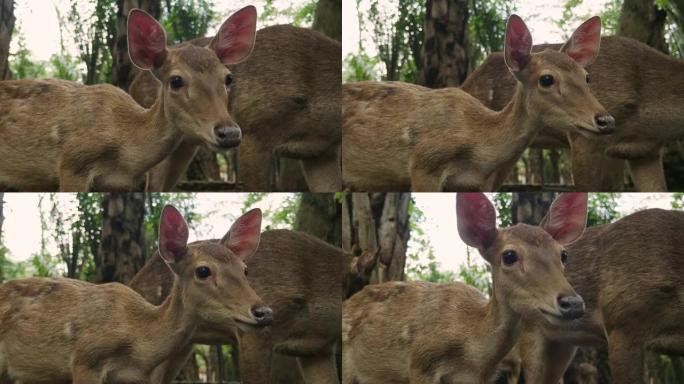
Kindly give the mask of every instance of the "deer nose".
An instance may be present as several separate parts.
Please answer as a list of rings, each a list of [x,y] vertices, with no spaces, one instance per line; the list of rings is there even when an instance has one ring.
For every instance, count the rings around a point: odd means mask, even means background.
[[[559,296],[557,299],[558,308],[560,312],[562,317],[568,319],[575,319],[579,318],[583,316],[585,312],[585,303],[581,296],[577,295],[571,295],[567,296]]]
[[[240,143],[242,134],[240,127],[233,123],[234,124],[222,124],[215,126],[214,131],[215,136],[218,146],[226,149],[238,146]]]
[[[595,122],[598,128],[599,133],[606,134],[613,133],[615,130],[615,120],[613,116],[607,113],[600,113],[595,116]]]
[[[258,306],[251,309],[252,314],[257,322],[258,325],[263,326],[272,324],[273,318],[273,313],[271,307],[262,306]]]

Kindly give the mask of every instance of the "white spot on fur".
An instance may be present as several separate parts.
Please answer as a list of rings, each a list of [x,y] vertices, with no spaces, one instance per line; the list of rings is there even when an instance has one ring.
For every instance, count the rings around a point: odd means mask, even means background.
[[[50,131],[50,138],[55,141],[59,141],[60,136],[59,127],[57,126],[53,126]]]
[[[401,338],[406,341],[410,342],[412,338],[412,334],[411,329],[409,325],[404,325],[402,328],[401,334]]]
[[[67,322],[65,326],[64,333],[67,339],[72,339],[74,335],[73,336],[73,331],[71,322]]]
[[[408,127],[403,128],[402,131],[402,140],[409,144],[411,143],[411,128],[407,126]]]

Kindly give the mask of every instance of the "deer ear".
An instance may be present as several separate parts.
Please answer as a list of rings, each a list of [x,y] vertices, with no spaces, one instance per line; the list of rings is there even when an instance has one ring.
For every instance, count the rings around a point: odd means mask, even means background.
[[[151,16],[145,12],[139,9],[133,9],[129,12],[127,34],[129,55],[134,65],[144,70],[149,70],[160,67],[166,58],[166,36],[163,27]]]
[[[467,245],[483,250],[491,246],[495,239],[497,234],[496,221],[496,213],[494,207],[484,194],[480,193],[457,193],[457,200],[456,208],[457,218],[457,225],[460,237]]]
[[[256,31],[256,24],[257,14],[255,6],[247,6],[236,12],[232,15],[223,23],[214,39],[210,43],[209,48],[213,50],[222,63],[226,65],[235,64],[245,60],[251,53],[254,46]]]
[[[596,16],[586,21],[575,30],[569,40],[561,47],[560,51],[568,55],[583,67],[590,65],[598,56],[600,45],[601,22],[600,17]]]
[[[518,16],[514,14],[509,17],[506,27],[504,52],[505,62],[510,71],[514,75],[525,67],[529,62],[531,58],[532,42],[532,37],[524,21]]]
[[[557,241],[564,245],[570,244],[581,236],[586,227],[588,198],[586,193],[563,193],[554,200],[547,214],[542,220],[540,226],[552,236]]]
[[[257,208],[249,211],[236,220],[230,229],[222,239],[220,243],[227,248],[243,261],[248,257],[252,255],[256,250],[260,241],[262,214],[261,210]]]
[[[162,211],[160,220],[159,237],[159,248],[160,254],[166,263],[171,264],[180,261],[185,254],[187,247],[189,232],[187,223],[180,212],[174,207],[170,205],[166,205]]]

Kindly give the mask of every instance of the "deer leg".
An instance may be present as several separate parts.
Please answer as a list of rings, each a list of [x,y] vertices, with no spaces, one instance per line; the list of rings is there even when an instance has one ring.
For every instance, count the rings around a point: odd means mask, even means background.
[[[334,355],[332,352],[306,357],[299,357],[297,358],[302,375],[306,384],[338,384],[339,382],[336,370]]]
[[[302,168],[308,187],[311,192],[333,192],[341,190],[342,181],[341,176],[341,165],[338,150],[335,153],[315,158],[305,159],[301,159]]]
[[[662,155],[660,151],[657,152],[647,157],[628,160],[630,170],[636,191],[641,192],[666,192],[667,188],[662,161]]]
[[[642,345],[636,342],[628,335],[620,331],[613,331],[609,333],[608,342],[609,358],[612,382],[617,383],[645,383],[644,360],[644,355]]]
[[[72,384],[98,384],[101,382],[101,378],[99,376],[98,372],[94,372],[86,367],[82,366],[74,366],[72,369]]]
[[[267,145],[262,145],[250,135],[245,135],[242,142],[238,148],[238,182],[243,183],[243,189],[247,191],[258,192],[266,192],[272,190],[271,178],[273,158],[272,148]]]
[[[271,384],[271,366],[273,354],[273,346],[269,335],[253,332],[240,334],[239,341],[239,364],[242,384]]]
[[[624,160],[615,158],[609,157],[604,154],[605,148],[605,144],[598,140],[589,140],[579,135],[570,139],[572,158],[572,172],[574,185],[577,191],[622,191],[624,186]]]
[[[411,191],[416,192],[442,192],[442,185],[439,176],[422,169],[413,168],[411,172]]]

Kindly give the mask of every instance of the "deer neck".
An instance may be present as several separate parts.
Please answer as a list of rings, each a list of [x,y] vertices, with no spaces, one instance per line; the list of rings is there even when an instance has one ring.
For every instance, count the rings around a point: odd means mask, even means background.
[[[140,168],[143,173],[163,160],[168,154],[176,149],[180,143],[182,138],[182,131],[174,122],[167,119],[165,114],[166,108],[164,100],[162,87],[158,87],[157,96],[155,102],[150,108],[142,111],[139,116],[139,126],[131,132],[135,139],[129,141],[128,147],[126,150],[135,154],[133,158],[137,160],[136,168]]]
[[[495,288],[493,288],[492,295],[489,302],[486,307],[485,314],[480,330],[480,334],[478,338],[478,343],[481,347],[482,356],[481,361],[484,368],[481,372],[495,372],[498,364],[513,347],[517,341],[522,328],[521,316],[512,310],[504,298],[500,298]]]
[[[183,287],[178,282],[176,277],[171,292],[161,305],[156,307],[152,310],[150,326],[144,334],[139,340],[149,346],[149,363],[155,367],[178,352],[178,348],[188,345],[196,330],[198,321],[192,310],[185,304]]]
[[[541,124],[538,117],[530,115],[527,109],[524,91],[522,85],[518,83],[514,96],[504,108],[504,109],[492,115],[489,122],[491,128],[489,131],[493,133],[486,144],[492,149],[488,152],[495,154],[491,160],[497,164],[497,168],[505,167],[512,168],[527,147],[531,144],[539,130]]]

